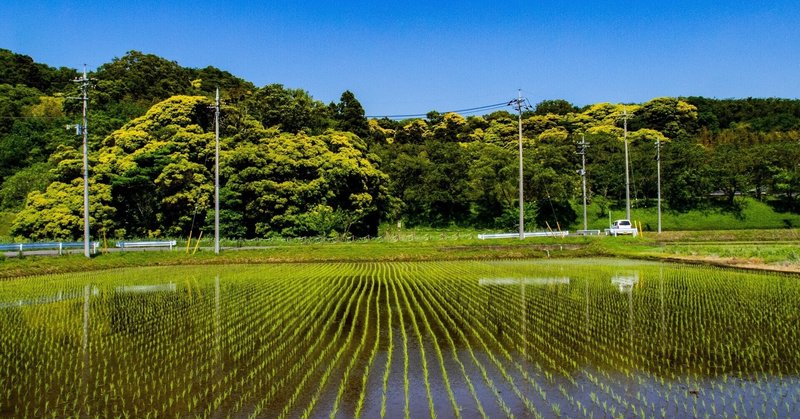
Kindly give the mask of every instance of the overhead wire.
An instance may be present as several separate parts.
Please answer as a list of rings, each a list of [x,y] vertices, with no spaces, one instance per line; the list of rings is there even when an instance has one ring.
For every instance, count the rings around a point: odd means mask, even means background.
[[[469,113],[484,112],[490,110],[505,108],[509,106],[509,102],[502,102],[493,104],[469,108],[440,112],[441,114],[450,113],[466,114]],[[425,113],[407,114],[381,115],[367,115],[366,118],[377,119],[385,118],[390,119],[401,119],[421,117],[426,117],[430,112]]]

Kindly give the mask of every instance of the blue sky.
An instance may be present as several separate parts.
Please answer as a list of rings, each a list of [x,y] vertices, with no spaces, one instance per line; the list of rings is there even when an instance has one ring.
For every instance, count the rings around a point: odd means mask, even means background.
[[[757,97],[800,98],[800,5],[795,1],[638,1],[616,2],[590,1],[471,1],[449,2],[419,1],[395,2],[367,1],[156,1],[116,2],[7,0],[0,3],[0,46],[53,66],[81,67],[84,62],[92,69],[132,50],[155,54],[189,67],[216,66],[261,86],[275,82],[304,90],[325,103],[337,100],[344,89],[353,91],[369,115],[408,114],[470,108],[514,99],[519,88],[532,103],[559,97],[580,105],[602,102],[642,102],[658,96]]]

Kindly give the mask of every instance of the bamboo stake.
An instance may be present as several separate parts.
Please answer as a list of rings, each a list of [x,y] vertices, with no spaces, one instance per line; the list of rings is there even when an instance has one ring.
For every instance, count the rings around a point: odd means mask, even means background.
[[[192,235],[192,230],[190,230],[190,231],[187,243],[186,250],[186,254],[190,253],[189,252],[190,247],[191,243]]]
[[[194,249],[192,253],[193,256],[197,251],[199,247],[201,239],[202,239],[203,232],[202,229],[199,235]]]

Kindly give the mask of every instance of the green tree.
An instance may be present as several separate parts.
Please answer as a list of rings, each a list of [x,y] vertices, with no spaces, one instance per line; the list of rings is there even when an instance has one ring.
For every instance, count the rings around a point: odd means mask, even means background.
[[[707,204],[709,194],[714,189],[710,174],[711,169],[709,165],[710,157],[709,152],[701,146],[687,139],[678,139],[666,144],[662,149],[662,193],[667,202],[670,209],[677,211],[683,211],[702,207]]]
[[[330,107],[333,118],[336,123],[337,130],[351,132],[363,139],[369,139],[369,126],[366,118],[364,109],[360,103],[355,97],[353,93],[348,90],[342,93],[339,103],[335,104],[332,103]]]
[[[240,143],[226,158],[226,188],[243,206],[237,210],[242,214],[247,236],[305,236],[328,235],[333,231],[340,235],[375,236],[386,202],[386,176],[375,167],[367,154],[363,140],[350,133],[331,131],[319,136],[285,133],[277,134],[265,131],[257,143]]]
[[[691,139],[698,133],[698,113],[696,107],[686,102],[675,98],[664,97],[650,100],[637,109],[634,114],[635,118],[630,121],[630,129],[635,130],[642,128],[649,128],[660,132],[668,138],[673,139]]]
[[[538,103],[535,108],[534,114],[543,116],[548,114],[565,115],[576,112],[579,109],[567,101],[562,99],[556,99],[554,100],[544,100]]]
[[[312,98],[307,92],[301,89],[288,89],[280,84],[271,84],[256,90],[254,94],[246,99],[244,105],[248,114],[258,121],[265,127],[279,127],[283,132],[297,133],[304,131],[310,134],[317,134],[321,133],[330,126],[330,113],[328,107]]]
[[[471,203],[472,224],[476,226],[502,228],[512,231],[518,224],[519,220],[513,216],[516,212],[518,197],[516,153],[511,149],[494,144],[480,141],[476,141],[468,144],[467,151],[470,163],[468,171],[469,186],[467,196]],[[507,215],[510,210],[513,214]]]
[[[126,100],[150,105],[175,95],[187,93],[191,86],[192,75],[184,68],[180,66],[174,61],[170,61],[152,54],[147,54],[137,51],[130,51],[121,57],[113,59],[111,63],[102,64],[92,76],[97,79],[95,96],[102,107],[110,103]]]
[[[23,85],[31,87],[45,93],[54,93],[63,90],[77,75],[75,70],[62,67],[58,69],[50,67],[46,65],[34,62],[32,58],[26,55],[17,54],[5,49],[0,49],[0,84],[19,85]]]
[[[5,179],[0,190],[0,208],[8,210],[19,210],[24,207],[26,198],[30,192],[35,191],[43,192],[52,180],[49,163],[37,163],[17,171],[12,175]]]

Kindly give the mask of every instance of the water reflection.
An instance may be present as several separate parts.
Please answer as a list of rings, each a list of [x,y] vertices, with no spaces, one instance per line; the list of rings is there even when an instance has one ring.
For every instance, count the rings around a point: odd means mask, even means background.
[[[202,416],[204,412],[232,412],[234,417],[254,416],[254,407],[264,400],[262,416],[276,416],[288,402],[287,416],[300,416],[308,405],[313,417],[329,415],[340,385],[346,385],[337,416],[352,417],[361,391],[366,393],[363,417],[379,417],[384,380],[389,416],[404,414],[404,381],[409,380],[411,417],[428,413],[425,384],[431,385],[437,416],[452,416],[445,388],[449,384],[465,418],[479,416],[474,401],[479,399],[490,417],[508,416],[498,405],[501,399],[514,415],[526,416],[526,400],[546,417],[560,416],[689,417],[753,416],[778,407],[781,413],[800,410],[798,312],[800,287],[794,279],[681,267],[583,261],[574,269],[532,262],[396,264],[342,265],[232,267],[215,276],[214,272],[144,271],[152,280],[128,276],[111,281],[61,283],[12,301],[6,288],[0,312],[0,329],[13,339],[0,339],[0,381],[13,384],[12,393],[0,393],[3,406],[53,406],[59,398],[94,410],[79,410],[75,416],[112,416],[121,403],[163,416]],[[80,371],[65,378],[59,371]],[[422,360],[431,374],[424,379]],[[41,382],[56,390],[43,392]],[[197,395],[197,402],[180,394]],[[0,408],[0,417],[13,415]],[[350,365],[355,372],[343,377]]]
[[[127,285],[115,287],[115,292],[120,293],[135,293],[133,294],[142,293],[167,292],[174,292],[178,289],[175,283],[167,283],[165,284],[135,285]]]
[[[570,284],[570,277],[533,277],[511,278],[506,278],[482,278],[478,280],[480,286],[499,285],[566,285]]]
[[[85,293],[84,290],[67,291],[59,290],[56,294],[34,298],[22,299],[18,299],[10,301],[4,301],[0,302],[0,309],[6,308],[32,306],[55,303],[79,298],[83,297]],[[91,287],[91,295],[98,295],[99,291],[98,287]]]
[[[631,293],[635,285],[639,283],[639,271],[635,272],[629,272],[617,274],[611,277],[611,283],[617,286],[621,293]]]

